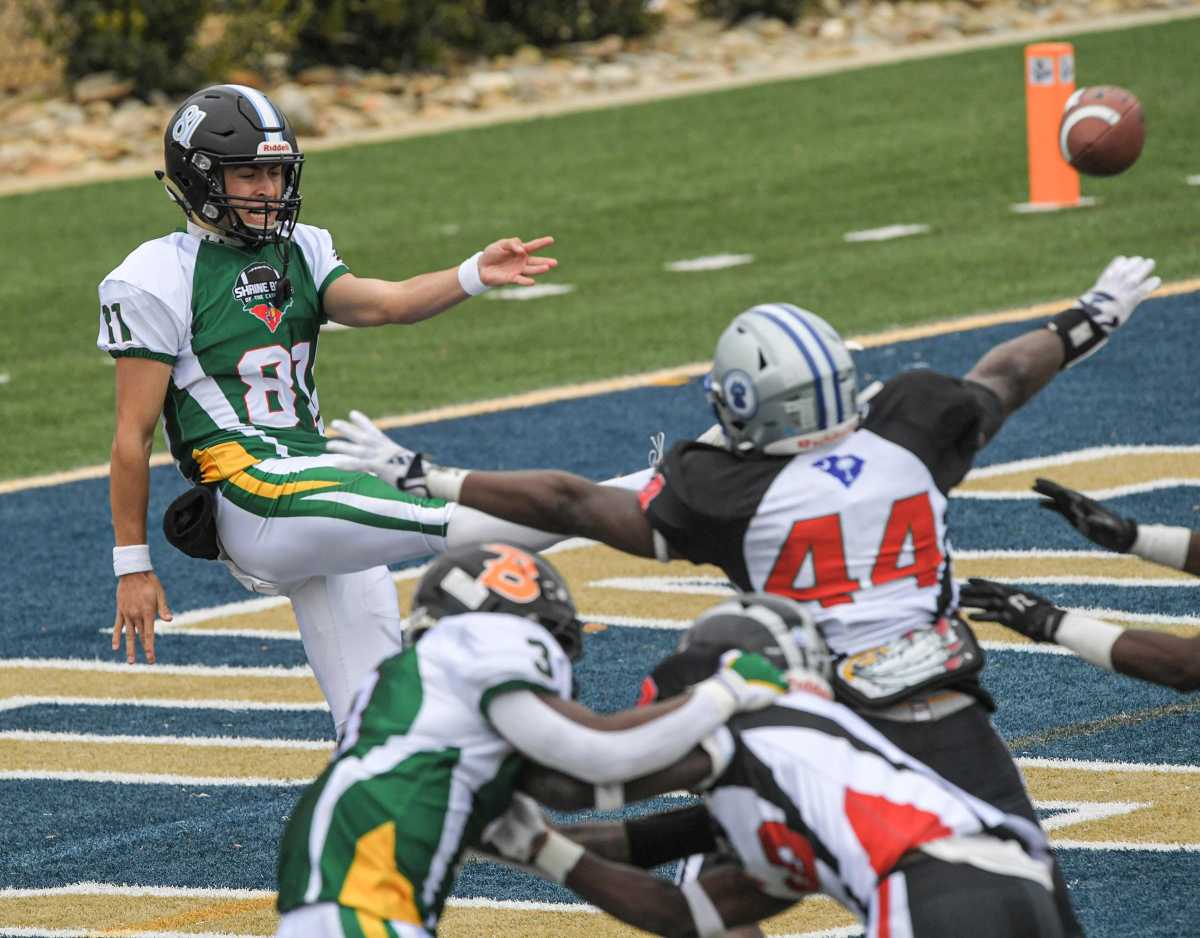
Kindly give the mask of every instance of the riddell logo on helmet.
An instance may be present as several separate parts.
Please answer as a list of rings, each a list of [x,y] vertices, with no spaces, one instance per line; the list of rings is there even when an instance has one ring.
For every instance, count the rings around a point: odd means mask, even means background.
[[[268,154],[289,154],[293,152],[290,143],[286,141],[263,141],[258,144],[256,153],[259,155]]]

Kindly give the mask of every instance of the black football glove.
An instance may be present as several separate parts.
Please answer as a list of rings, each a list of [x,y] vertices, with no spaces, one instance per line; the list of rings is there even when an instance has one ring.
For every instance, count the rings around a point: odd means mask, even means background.
[[[995,622],[1021,633],[1037,642],[1053,642],[1063,618],[1066,613],[1041,596],[992,581],[979,578],[970,578],[967,585],[960,591],[960,605],[978,610],[972,614],[972,618],[983,621]]]
[[[1137,537],[1138,525],[1134,519],[1120,516],[1100,503],[1078,492],[1060,485],[1050,480],[1040,478],[1035,480],[1034,491],[1046,497],[1038,501],[1041,507],[1059,513],[1074,527],[1090,540],[1106,549],[1122,553],[1129,553]]]

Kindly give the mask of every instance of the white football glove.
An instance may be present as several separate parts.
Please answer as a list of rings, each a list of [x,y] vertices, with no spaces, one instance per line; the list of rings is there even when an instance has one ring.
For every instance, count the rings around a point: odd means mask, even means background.
[[[516,791],[507,810],[487,826],[482,833],[482,842],[504,857],[521,864],[532,864],[535,854],[535,844],[548,829],[538,804],[529,796]]]
[[[1155,260],[1146,258],[1118,256],[1112,260],[1099,277],[1093,287],[1079,298],[1079,304],[1088,317],[1107,335],[1127,321],[1136,307],[1161,285],[1161,278],[1151,275],[1155,267]]]
[[[428,495],[425,485],[425,460],[422,455],[396,443],[374,425],[366,415],[353,409],[350,413],[350,421],[334,420],[330,426],[344,438],[329,440],[326,446],[328,452],[339,454],[335,464],[338,468],[371,473],[400,489],[422,496]]]

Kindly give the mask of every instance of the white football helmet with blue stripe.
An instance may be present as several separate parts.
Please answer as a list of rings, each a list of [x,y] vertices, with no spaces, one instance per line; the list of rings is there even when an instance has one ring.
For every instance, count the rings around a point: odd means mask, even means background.
[[[773,455],[793,454],[835,442],[853,431],[858,424],[856,368],[846,345],[833,327],[814,313],[786,303],[757,305],[738,315],[718,340],[712,370],[706,382],[706,391],[733,449],[744,451],[754,450]]]

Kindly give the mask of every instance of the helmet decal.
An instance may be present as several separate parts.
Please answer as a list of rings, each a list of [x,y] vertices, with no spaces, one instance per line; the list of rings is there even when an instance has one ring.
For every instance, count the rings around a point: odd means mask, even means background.
[[[184,147],[190,147],[192,137],[202,121],[207,117],[207,113],[193,103],[185,109],[173,125],[171,133],[172,139]],[[204,170],[209,167],[200,167]]]
[[[272,103],[262,92],[248,86],[231,84],[222,86],[233,90],[245,97],[254,109],[260,124],[266,134],[265,142],[277,142],[283,140],[282,129],[284,125],[283,119]]]
[[[482,586],[513,602],[524,604],[531,603],[542,595],[537,567],[532,557],[523,551],[505,544],[488,543],[486,547],[497,555],[485,562],[479,581]]]
[[[756,307],[749,312],[765,317],[781,329],[795,344],[803,356],[813,377],[819,376],[821,372],[808,345],[794,329],[781,316],[786,315],[783,304],[775,304],[770,306]],[[817,425],[820,430],[829,426],[825,399],[824,381],[817,380],[813,382],[817,412]]]
[[[747,373],[741,370],[732,370],[725,375],[721,382],[722,393],[727,407],[739,420],[745,421],[754,416],[758,408],[757,394],[753,381]]]

